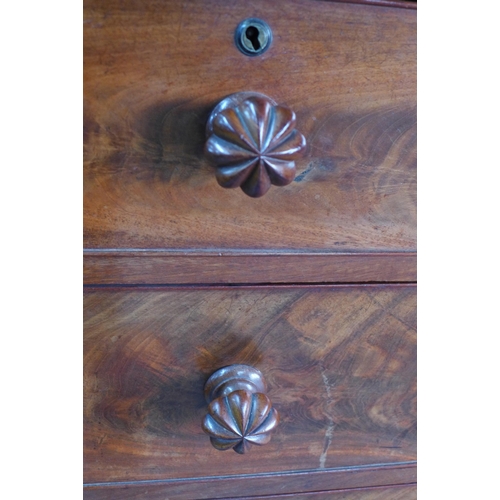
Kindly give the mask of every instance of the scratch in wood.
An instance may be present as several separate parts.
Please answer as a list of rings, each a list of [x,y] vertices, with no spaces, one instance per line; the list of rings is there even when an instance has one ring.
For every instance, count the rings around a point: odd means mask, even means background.
[[[332,441],[334,426],[334,422],[332,418],[327,414],[328,421],[328,425],[325,434],[325,439],[323,451],[319,458],[319,468],[324,470],[326,463],[326,459],[328,451]],[[321,374],[326,393],[327,399],[327,407],[332,402],[331,387],[327,376],[325,371],[325,367],[321,366]]]
[[[310,164],[306,170],[305,170],[295,177],[294,181],[297,182],[302,182],[306,176],[314,167]]]
[[[183,3],[181,7],[181,12],[179,20],[178,30],[177,31],[176,41],[178,44],[180,37],[182,28],[183,18],[184,14],[185,6]]]

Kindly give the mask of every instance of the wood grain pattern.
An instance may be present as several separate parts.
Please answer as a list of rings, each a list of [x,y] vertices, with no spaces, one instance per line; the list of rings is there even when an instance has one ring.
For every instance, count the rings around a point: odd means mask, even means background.
[[[186,284],[205,283],[209,284],[282,283],[331,283],[354,282],[414,282],[417,278],[417,253],[381,253],[359,254],[305,253],[285,253],[279,252],[267,253],[253,252],[249,253],[221,251],[204,252],[130,251],[85,251],[84,256],[84,281],[85,285],[100,284]]]
[[[173,248],[286,249],[335,251],[414,251],[416,246],[416,125],[415,102],[416,78],[416,11],[312,0],[232,2],[230,6],[217,0],[177,1],[85,0],[84,99],[85,137],[84,162],[84,241],[86,248]],[[297,162],[296,180],[255,201],[237,190],[222,190],[216,183],[213,168],[203,156],[206,122],[212,108],[223,98],[240,90],[262,92],[297,113],[297,127],[308,140],[308,154]],[[245,57],[233,44],[233,32],[239,22],[249,16],[261,17],[271,25],[274,37],[272,46],[260,57]]]
[[[301,470],[411,461],[415,459],[415,336],[415,286],[366,285],[330,287],[270,287],[183,289],[86,289],[84,306],[85,432],[85,481],[89,483],[115,481],[152,480]],[[226,454],[212,448],[200,426],[207,407],[202,389],[209,376],[220,367],[238,363],[254,366],[265,373],[269,397],[282,417],[270,443],[229,461]]]
[[[204,498],[237,498],[249,492],[253,493],[252,498],[280,494],[289,496],[296,495],[300,492],[318,494],[335,495],[335,491],[323,491],[332,488],[339,490],[338,494],[354,495],[371,494],[380,496],[382,491],[389,494],[395,494],[393,489],[384,487],[398,485],[410,498],[405,498],[400,491],[397,500],[410,500],[414,486],[407,485],[416,481],[416,464],[402,464],[367,467],[357,467],[342,469],[328,469],[304,472],[247,475],[179,480],[97,484],[84,486],[84,500],[165,500],[165,498],[173,498],[181,500],[190,500]],[[370,484],[370,490],[359,489]],[[383,500],[393,500],[390,495]],[[384,488],[378,489],[379,484]]]
[[[322,491],[298,494],[292,494],[265,496],[239,497],[239,500],[251,500],[268,499],[285,500],[293,498],[295,500],[306,500],[310,499],[319,500],[327,500],[331,499],[338,500],[417,500],[417,489],[416,485],[405,485],[403,486],[382,487],[374,488],[364,488],[339,491]]]

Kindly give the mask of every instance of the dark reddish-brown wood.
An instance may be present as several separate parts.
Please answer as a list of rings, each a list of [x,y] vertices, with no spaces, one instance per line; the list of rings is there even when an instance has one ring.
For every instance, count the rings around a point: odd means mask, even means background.
[[[414,252],[402,253],[339,254],[328,253],[235,252],[221,249],[220,251],[192,252],[146,251],[86,251],[84,255],[84,283],[88,285],[96,284],[185,284],[206,283],[210,284],[239,283],[298,283],[302,282],[319,283],[366,282],[380,281],[385,282],[412,282],[417,280],[417,258]]]
[[[209,117],[207,128],[207,141],[205,145],[205,153],[216,164],[216,179],[222,187],[230,188],[241,187],[244,193],[252,197],[262,197],[272,185],[283,186],[290,184],[295,178],[296,169],[294,160],[302,156],[306,147],[305,137],[295,129],[296,121],[295,113],[287,107],[279,106],[270,98],[261,94],[243,92],[227,97],[218,104]]]
[[[392,489],[384,488],[378,491],[377,486],[400,485],[409,498],[395,496],[399,500],[410,500],[414,486],[407,485],[416,481],[416,464],[406,464],[348,468],[285,473],[249,475],[229,477],[203,478],[189,480],[153,481],[125,483],[114,483],[86,485],[83,496],[87,500],[137,500],[141,499],[160,500],[167,498],[175,498],[181,500],[190,500],[204,498],[237,498],[251,492],[253,496],[283,494],[296,495],[300,492],[320,492],[324,494],[327,489],[343,490],[338,494],[360,494],[359,489],[365,486],[371,486],[370,492],[374,494],[384,490],[388,493],[393,493]],[[379,500],[392,500],[391,496],[383,497]],[[326,494],[332,495],[336,492],[329,490]],[[361,490],[365,494],[369,493],[365,490]]]
[[[416,246],[416,117],[415,108],[416,72],[416,11],[310,0],[236,2],[157,0],[138,2],[130,0],[85,0],[84,101],[85,132],[84,175],[84,241],[86,248],[257,249],[340,252],[414,251]],[[239,190],[221,189],[216,182],[213,168],[203,154],[206,121],[212,109],[224,97],[243,90],[263,93],[295,111],[300,130],[308,142],[308,154],[296,161],[298,175],[290,185],[274,189],[259,200],[244,196]],[[248,57],[240,53],[232,40],[237,23],[251,15],[265,19],[275,35],[271,47],[261,57]]]
[[[287,471],[410,461],[415,459],[415,286],[366,285],[335,287],[288,287],[148,290],[87,289],[85,296],[85,358],[85,482],[96,482],[165,479]],[[208,377],[222,366],[241,363],[255,366],[265,374],[269,397],[282,418],[270,443],[229,461],[226,454],[212,448],[200,425],[206,410],[203,388]]]
[[[263,500],[267,499],[286,500],[292,498],[295,500],[309,499],[320,500],[327,500],[331,499],[338,500],[417,500],[417,488],[415,484],[401,485],[387,487],[365,488],[360,488],[336,491],[321,491],[299,494],[294,493],[281,495],[263,496],[239,497],[239,500]]]
[[[332,498],[350,500],[413,500],[416,478],[415,287],[407,283],[416,280],[416,3],[393,0],[266,0],[223,2],[216,0],[84,0],[84,282],[95,287],[86,287],[84,309],[84,468],[86,500],[149,500],[211,498]],[[251,183],[222,171],[220,138],[229,132],[209,127],[208,150],[218,167],[204,154],[207,121],[213,108],[227,96],[246,91],[270,96],[279,105],[293,110],[309,148],[301,159],[291,156],[267,195],[257,200],[218,185],[241,185],[253,198],[263,194],[270,185],[259,166]],[[201,425],[208,410],[202,388],[213,371],[231,364],[253,365],[263,371],[269,386],[266,394],[281,418],[270,442],[242,456],[213,449]],[[247,17],[263,18],[273,30],[273,43],[262,56],[246,57],[234,45],[234,29]],[[267,411],[269,403],[236,391],[235,411],[254,403]],[[282,111],[284,125],[293,125],[294,117]],[[225,412],[219,407],[210,412],[218,418]],[[261,147],[257,156],[271,156]],[[358,283],[332,286],[319,283]]]

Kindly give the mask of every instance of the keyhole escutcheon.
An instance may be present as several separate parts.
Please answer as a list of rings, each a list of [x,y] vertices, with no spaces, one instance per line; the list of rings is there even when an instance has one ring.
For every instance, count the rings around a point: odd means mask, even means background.
[[[249,18],[240,23],[237,28],[235,34],[235,44],[242,53],[249,56],[258,56],[268,49],[272,40],[272,32],[268,24],[262,20],[254,18]]]

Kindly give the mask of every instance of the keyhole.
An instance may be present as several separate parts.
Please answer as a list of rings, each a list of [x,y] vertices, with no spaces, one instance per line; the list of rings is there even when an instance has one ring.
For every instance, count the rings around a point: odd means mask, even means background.
[[[258,56],[265,52],[269,47],[272,41],[272,31],[268,24],[263,20],[255,18],[250,18],[241,22],[237,27],[235,33],[235,43],[238,49],[244,54],[248,56]]]
[[[254,50],[258,51],[261,47],[261,45],[259,41],[259,30],[254,26],[250,26],[246,29],[245,34],[248,39],[249,39],[253,46]]]

